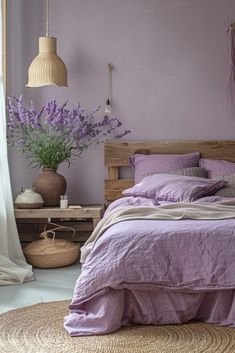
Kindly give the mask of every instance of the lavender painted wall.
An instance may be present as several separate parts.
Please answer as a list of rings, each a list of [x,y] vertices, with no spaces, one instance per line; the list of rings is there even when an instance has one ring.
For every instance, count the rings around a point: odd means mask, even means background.
[[[8,0],[8,22],[10,26],[8,33],[8,95],[18,95],[22,93],[28,100],[32,98],[40,105],[50,98],[56,97],[61,103],[68,98],[71,105],[80,102],[88,110],[99,104],[104,105],[106,94],[106,75],[105,66],[109,61],[114,65],[113,83],[114,112],[122,120],[124,127],[132,130],[131,139],[235,139],[235,122],[228,119],[224,111],[224,98],[228,73],[228,37],[226,31],[230,22],[235,20],[235,0],[54,0],[50,1],[51,13],[50,20],[51,34],[58,38],[58,52],[67,65],[69,76],[69,88],[50,87],[33,89],[23,87],[27,79],[27,67],[37,52],[38,36],[44,35],[45,17],[44,0]],[[103,163],[103,147],[86,151],[83,160],[78,160],[69,170],[64,165],[59,170],[66,176],[68,183],[68,193],[71,202],[91,203],[103,201],[103,181],[105,174]],[[10,160],[14,196],[18,193],[21,186],[30,186],[33,178],[38,172],[27,169],[27,161],[15,152],[10,152]]]

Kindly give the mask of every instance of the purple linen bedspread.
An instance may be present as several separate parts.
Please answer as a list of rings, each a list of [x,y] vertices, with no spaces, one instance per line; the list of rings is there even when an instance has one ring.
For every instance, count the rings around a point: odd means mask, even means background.
[[[235,219],[215,221],[204,221],[182,220],[178,221],[144,220],[135,220],[118,223],[108,229],[97,242],[92,251],[83,265],[82,272],[76,283],[73,300],[70,306],[71,311],[65,318],[64,324],[67,331],[73,336],[107,333],[114,331],[122,325],[127,325],[131,323],[155,324],[180,323],[193,319],[202,319],[206,321],[231,325],[235,326],[235,307],[233,294],[235,286]]]

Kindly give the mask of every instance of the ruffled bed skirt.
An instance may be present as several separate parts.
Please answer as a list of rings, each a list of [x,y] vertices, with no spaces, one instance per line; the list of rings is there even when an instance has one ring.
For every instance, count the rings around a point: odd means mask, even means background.
[[[77,336],[103,334],[111,333],[123,326],[134,324],[151,324],[155,325],[178,324],[186,323],[191,320],[198,320],[219,325],[235,327],[235,301],[234,290],[221,290],[203,293],[195,293],[158,290],[147,291],[122,289],[111,289],[106,293],[72,309],[68,315],[64,320],[64,326],[71,336]]]

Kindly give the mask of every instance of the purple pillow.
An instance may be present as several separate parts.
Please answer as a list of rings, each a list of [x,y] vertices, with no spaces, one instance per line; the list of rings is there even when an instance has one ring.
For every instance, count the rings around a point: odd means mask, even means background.
[[[134,166],[135,178],[135,183],[140,182],[145,176],[150,175],[157,173],[166,173],[185,168],[198,166],[199,160],[199,156],[200,156],[199,152],[194,152],[194,153],[178,155],[160,154],[149,154],[151,155],[135,154],[130,157],[130,163],[133,168]]]
[[[208,174],[208,178],[213,178],[217,176],[222,176],[230,174],[235,174],[235,163],[223,160],[204,159],[200,159],[199,162],[199,166],[204,168],[207,170]]]
[[[169,174],[154,174],[156,175],[147,176],[139,183],[130,188],[123,191],[123,195],[128,196],[139,196],[149,198],[158,201],[185,202],[191,202],[205,196],[212,195],[221,188],[226,185],[226,181],[220,180],[208,179],[197,177],[182,176]]]

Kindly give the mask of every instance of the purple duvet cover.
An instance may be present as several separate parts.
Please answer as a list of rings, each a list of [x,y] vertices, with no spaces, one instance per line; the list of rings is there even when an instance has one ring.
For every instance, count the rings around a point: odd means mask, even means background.
[[[182,323],[192,319],[201,320],[218,324],[235,326],[235,302],[234,298],[235,280],[235,219],[225,220],[169,220],[131,220],[113,225],[98,239],[90,254],[83,265],[82,272],[76,283],[73,300],[70,306],[70,313],[65,317],[64,324],[67,331],[73,336],[109,333],[125,325],[134,324],[165,324]],[[133,203],[137,204],[156,207],[156,204],[150,204],[151,200],[143,200],[134,198],[127,198],[123,201],[129,206]],[[111,205],[113,213],[115,205]],[[117,201],[116,206],[121,206]]]

